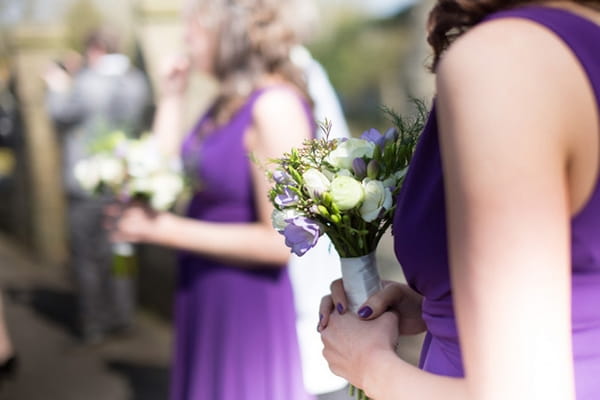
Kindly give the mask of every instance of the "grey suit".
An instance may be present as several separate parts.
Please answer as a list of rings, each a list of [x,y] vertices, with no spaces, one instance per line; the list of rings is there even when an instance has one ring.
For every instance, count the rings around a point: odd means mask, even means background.
[[[134,134],[139,133],[143,125],[143,119],[150,97],[149,87],[143,73],[130,65],[127,57],[117,54],[111,54],[103,57],[94,68],[85,68],[74,77],[71,90],[63,92],[49,90],[47,94],[47,109],[57,126],[63,150],[63,172],[65,191],[68,197],[71,258],[78,284],[82,333],[86,339],[93,340],[101,337],[113,328],[131,325],[135,301],[134,283],[131,278],[117,277],[111,274],[112,254],[106,233],[102,227],[103,209],[109,200],[91,196],[84,192],[75,180],[73,172],[75,164],[87,155],[90,144],[102,135],[115,129],[121,129]]]

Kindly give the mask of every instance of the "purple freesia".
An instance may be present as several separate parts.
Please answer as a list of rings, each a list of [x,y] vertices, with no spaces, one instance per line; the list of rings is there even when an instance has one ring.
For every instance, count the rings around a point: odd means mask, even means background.
[[[366,140],[375,144],[380,147],[383,147],[385,143],[385,138],[377,129],[371,128],[363,133],[361,136],[361,139]]]
[[[289,207],[295,205],[299,201],[299,197],[297,193],[292,190],[288,187],[284,187],[284,192],[280,194],[275,197],[275,204],[281,207]]]
[[[384,139],[386,143],[388,142],[397,140],[399,135],[397,129],[392,127],[393,128],[389,128],[384,134]]]
[[[316,245],[321,234],[321,230],[319,224],[308,218],[301,216],[295,218],[286,220],[288,223],[283,232],[285,239],[285,243],[295,255],[302,256],[310,249]]]
[[[367,172],[367,165],[363,158],[358,157],[353,160],[353,161],[352,165],[355,176],[360,180],[361,180],[366,176]]]
[[[281,184],[289,184],[293,183],[292,177],[286,172],[281,170],[277,170],[273,172],[273,179],[276,183]]]

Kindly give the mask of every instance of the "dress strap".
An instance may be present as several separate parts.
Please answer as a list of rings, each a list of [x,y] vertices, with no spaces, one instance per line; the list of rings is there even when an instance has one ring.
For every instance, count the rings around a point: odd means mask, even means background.
[[[521,18],[530,20],[544,26],[556,35],[569,47],[585,70],[595,95],[600,110],[600,26],[590,20],[571,11],[560,8],[541,6],[525,6],[492,14],[485,19],[485,21],[504,18]]]

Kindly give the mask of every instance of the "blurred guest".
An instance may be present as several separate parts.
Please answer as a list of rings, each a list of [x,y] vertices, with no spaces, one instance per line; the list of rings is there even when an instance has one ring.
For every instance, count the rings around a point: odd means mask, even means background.
[[[117,128],[132,133],[139,132],[142,127],[144,114],[149,98],[149,87],[143,73],[132,65],[128,57],[118,52],[118,39],[112,31],[99,30],[91,33],[86,41],[83,68],[73,71],[77,63],[72,56],[68,62],[52,65],[44,77],[48,87],[47,100],[48,111],[56,124],[63,147],[64,181],[68,201],[71,259],[76,276],[79,292],[81,329],[84,340],[90,342],[99,342],[108,333],[116,329],[128,328],[132,324],[135,303],[133,285],[128,281],[124,286],[122,277],[113,278],[111,274],[112,252],[106,233],[102,228],[103,208],[108,200],[90,196],[81,189],[74,177],[74,165],[86,156],[91,143]]]
[[[176,343],[172,377],[171,400],[205,399],[224,400],[284,399],[297,400],[310,398],[303,385],[295,324],[293,297],[286,265],[290,257],[282,238],[271,226],[272,207],[266,195],[269,185],[262,167],[250,160],[249,154],[262,161],[278,156],[313,135],[316,128],[302,71],[290,61],[290,50],[297,42],[281,12],[281,3],[253,0],[233,3],[226,0],[207,1],[189,0],[185,9],[185,37],[189,57],[174,61],[165,76],[154,132],[165,149],[179,147],[175,133],[181,122],[184,94],[191,69],[213,75],[220,82],[220,91],[212,106],[191,131],[181,146],[184,163],[201,188],[192,199],[185,217],[164,213],[152,213],[138,206],[131,206],[123,211],[115,229],[113,240],[144,241],[180,249],[178,283],[175,302]]]

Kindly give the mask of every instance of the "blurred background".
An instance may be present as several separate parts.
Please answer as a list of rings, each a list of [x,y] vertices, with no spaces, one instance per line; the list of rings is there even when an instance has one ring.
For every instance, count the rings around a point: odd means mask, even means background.
[[[64,195],[60,178],[60,147],[45,107],[45,86],[41,77],[50,62],[67,60],[73,51],[81,52],[87,32],[99,26],[110,26],[120,33],[127,54],[146,75],[155,92],[160,62],[167,55],[178,51],[181,41],[181,0],[0,0],[0,287],[7,293],[6,310],[9,328],[23,363],[17,382],[0,388],[0,399],[165,399],[167,395],[170,342],[171,295],[173,284],[173,253],[146,245],[139,250],[140,263],[138,299],[140,314],[137,334],[96,348],[83,350],[73,344],[75,306],[67,268],[67,256]],[[389,125],[379,108],[384,104],[400,113],[411,112],[410,98],[422,99],[429,105],[433,95],[433,77],[425,68],[430,60],[425,38],[425,22],[432,0],[317,0],[311,23],[303,29],[306,43],[314,58],[324,66],[343,106],[351,130],[354,136],[371,127],[386,129]],[[189,95],[190,123],[210,101],[215,84],[197,76]],[[379,259],[384,277],[401,279],[388,237],[381,246]],[[418,339],[407,342],[407,358],[417,359],[418,343]],[[146,119],[147,127],[151,123],[153,110],[150,106]]]

